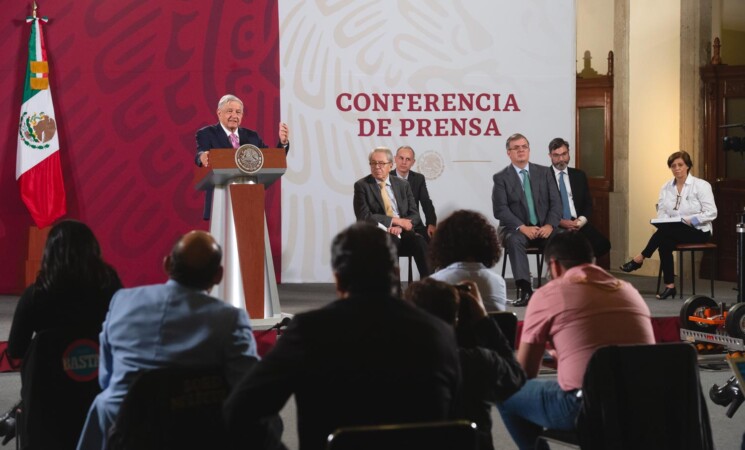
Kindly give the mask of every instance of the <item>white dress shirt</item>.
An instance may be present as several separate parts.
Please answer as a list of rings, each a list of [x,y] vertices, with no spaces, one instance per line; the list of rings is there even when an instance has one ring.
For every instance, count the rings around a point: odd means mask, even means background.
[[[703,232],[713,232],[712,222],[717,216],[717,210],[711,186],[708,182],[689,174],[686,179],[683,188],[679,195],[676,186],[676,182],[674,178],[663,185],[660,191],[657,206],[657,218],[673,218],[680,217],[687,221],[693,226]]]

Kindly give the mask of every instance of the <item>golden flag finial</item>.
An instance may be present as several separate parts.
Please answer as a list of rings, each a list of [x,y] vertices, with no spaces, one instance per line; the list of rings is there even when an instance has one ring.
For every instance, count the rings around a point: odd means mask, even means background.
[[[33,18],[37,18],[37,12],[38,6],[35,0],[33,2],[32,16]]]

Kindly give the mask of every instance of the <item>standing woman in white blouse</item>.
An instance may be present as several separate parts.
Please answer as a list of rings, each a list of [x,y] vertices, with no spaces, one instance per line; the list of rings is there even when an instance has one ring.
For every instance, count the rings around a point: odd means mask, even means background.
[[[650,258],[656,249],[659,253],[665,286],[663,292],[657,294],[658,300],[676,296],[674,280],[673,252],[676,245],[682,243],[704,243],[709,241],[713,233],[712,222],[718,215],[711,186],[708,182],[689,174],[692,164],[690,155],[683,150],[672,154],[668,159],[667,163],[673,174],[674,178],[663,185],[660,191],[657,207],[657,218],[680,218],[690,227],[672,227],[668,229],[659,229],[653,234],[644,250],[619,268],[625,272],[631,272],[641,267],[645,258]]]

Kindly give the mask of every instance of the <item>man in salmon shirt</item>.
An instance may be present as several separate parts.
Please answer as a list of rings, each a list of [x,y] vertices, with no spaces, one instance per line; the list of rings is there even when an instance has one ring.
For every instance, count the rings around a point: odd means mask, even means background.
[[[592,248],[585,237],[578,233],[560,233],[552,237],[546,245],[544,256],[553,279],[534,294],[527,308],[517,358],[529,379],[521,389],[498,406],[506,427],[519,449],[548,448],[543,441],[539,447],[535,441],[543,428],[566,430],[574,430],[581,403],[581,388],[586,367],[594,351],[603,346],[630,344],[651,344],[655,342],[648,307],[639,293],[630,283],[618,279],[593,263],[594,258]],[[553,343],[557,365],[557,378],[536,378],[544,355],[547,341]]]

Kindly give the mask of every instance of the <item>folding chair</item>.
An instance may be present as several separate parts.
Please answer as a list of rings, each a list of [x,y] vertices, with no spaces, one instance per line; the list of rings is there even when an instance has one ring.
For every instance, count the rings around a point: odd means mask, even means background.
[[[134,381],[122,404],[114,426],[109,434],[109,449],[114,450],[181,450],[213,448],[228,448],[224,424],[222,418],[222,404],[229,391],[229,387],[219,368],[207,368],[166,368],[142,372]]]

